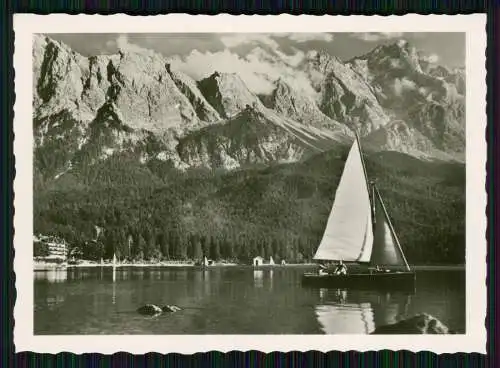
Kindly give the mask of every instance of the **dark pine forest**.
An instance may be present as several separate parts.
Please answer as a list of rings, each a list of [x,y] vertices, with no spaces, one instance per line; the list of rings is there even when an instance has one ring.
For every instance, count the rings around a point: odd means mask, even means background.
[[[245,262],[257,255],[292,262],[303,262],[311,259],[321,239],[347,153],[347,147],[339,146],[335,149],[317,155],[302,162],[263,167],[253,166],[230,172],[195,168],[182,173],[161,161],[150,161],[146,166],[125,155],[115,155],[102,162],[69,172],[56,180],[47,178],[35,168],[34,227],[35,234],[57,235],[67,240],[75,253],[86,259],[111,258],[115,251],[119,258],[133,261],[152,260],[198,260],[204,255],[215,260],[231,260]],[[465,165],[456,163],[425,162],[397,152],[369,153],[365,158],[369,177],[375,178],[409,262],[413,264],[461,264],[465,262]],[[104,229],[97,242],[92,241],[95,237],[95,225]]]

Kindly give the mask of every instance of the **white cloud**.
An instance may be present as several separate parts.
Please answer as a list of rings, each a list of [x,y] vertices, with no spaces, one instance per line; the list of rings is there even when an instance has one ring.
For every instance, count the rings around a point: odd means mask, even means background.
[[[267,34],[246,33],[244,34],[232,34],[224,35],[220,37],[220,41],[228,48],[232,48],[241,45],[246,44],[250,44],[261,43],[273,48],[279,48],[278,43],[274,40]]]
[[[292,55],[288,55],[279,51],[280,50],[275,50],[275,53],[287,64],[294,67],[298,66],[304,59],[305,57],[305,53],[301,51],[294,48],[293,49],[296,53]]]
[[[267,94],[273,91],[273,82],[279,78],[283,78],[288,83],[298,89],[302,89],[308,93],[314,93],[309,81],[305,74],[297,71],[289,66],[299,63],[304,57],[303,52],[298,52],[294,55],[277,54],[284,58],[284,60],[263,58],[257,53],[252,53],[245,59],[227,49],[220,52],[206,52],[202,53],[196,50],[192,51],[184,60],[177,60],[172,63],[173,67],[186,73],[196,80],[199,80],[208,76],[217,71],[223,73],[237,73],[251,91],[258,94]]]
[[[402,65],[400,60],[398,59],[390,59],[390,64],[392,68],[400,68]]]
[[[405,78],[400,79],[396,78],[394,82],[394,91],[397,96],[401,96],[405,91],[411,90],[415,90],[416,86],[414,82]]]
[[[272,83],[261,76],[257,75],[260,73],[266,74],[270,71],[266,69],[266,64],[250,62],[242,59],[236,54],[226,49],[221,52],[217,52],[213,53],[209,52],[202,53],[196,50],[192,51],[183,61],[174,61],[173,67],[179,69],[197,80],[207,77],[216,71],[224,73],[237,73],[247,86],[251,90],[256,93],[268,93],[272,88]]]
[[[116,41],[114,41],[117,47],[121,50],[125,52],[134,52],[148,54],[152,54],[156,53],[153,50],[144,48],[136,44],[129,42],[128,36],[124,34],[122,34],[117,37]]]
[[[407,41],[403,39],[399,39],[397,42],[397,45],[400,47],[405,47],[409,44],[408,43]]]
[[[432,55],[427,55],[420,57],[424,60],[430,63],[437,63],[439,60],[440,59],[438,55],[436,54],[430,54]]]
[[[247,44],[262,44],[270,47],[275,50],[280,47],[274,38],[287,38],[292,41],[299,43],[302,43],[310,41],[321,41],[330,42],[335,38],[331,33],[319,32],[317,33],[287,33],[265,34],[253,33],[220,35],[220,41],[228,48],[233,48],[240,45]]]
[[[403,36],[403,33],[401,32],[379,32],[378,34],[387,39],[395,38],[399,38]]]
[[[292,33],[288,34],[288,38],[293,41],[300,43],[302,43],[310,41],[320,41],[331,42],[334,38],[333,34],[328,33],[324,33],[320,32],[322,33]]]
[[[359,39],[365,41],[370,42],[374,42],[391,39],[400,38],[404,35],[400,32],[366,32],[364,33],[353,33],[352,32],[351,37]]]

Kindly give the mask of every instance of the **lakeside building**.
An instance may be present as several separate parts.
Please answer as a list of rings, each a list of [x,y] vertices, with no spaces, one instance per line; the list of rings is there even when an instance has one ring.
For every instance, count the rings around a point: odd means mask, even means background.
[[[259,256],[258,256],[254,258],[253,259],[253,265],[255,266],[259,266],[263,265],[264,261],[263,257]]]
[[[45,257],[39,257],[45,260],[49,260],[66,261],[67,258],[68,248],[66,241],[55,236],[37,235],[39,236],[34,236],[33,240],[35,244],[37,243],[46,244],[48,253]]]

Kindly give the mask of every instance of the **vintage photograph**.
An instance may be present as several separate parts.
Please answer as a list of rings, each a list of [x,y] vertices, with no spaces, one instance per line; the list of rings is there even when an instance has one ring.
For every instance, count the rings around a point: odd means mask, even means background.
[[[468,100],[486,98],[469,92],[467,31],[417,31],[367,32],[334,28],[315,32],[132,32],[106,31],[32,32],[30,69],[31,97],[31,148],[23,147],[31,155],[32,217],[31,243],[24,245],[31,264],[32,332],[33,336],[144,335],[301,335],[305,341],[311,335],[468,335],[467,280],[470,274],[466,200],[468,196],[470,123],[482,128],[477,135],[484,140],[484,124],[466,119]]]

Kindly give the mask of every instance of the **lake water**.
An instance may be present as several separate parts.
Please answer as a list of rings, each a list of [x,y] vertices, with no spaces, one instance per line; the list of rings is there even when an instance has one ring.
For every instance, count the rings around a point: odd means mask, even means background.
[[[434,315],[450,327],[460,333],[465,333],[465,271],[417,272],[417,291],[413,294],[365,292],[346,290],[305,288],[301,286],[301,274],[308,270],[303,267],[279,267],[257,270],[250,267],[215,267],[204,270],[193,268],[118,268],[115,273],[110,267],[76,268],[58,271],[35,272],[34,289],[34,334],[284,334],[311,334],[370,333],[377,326],[396,322],[400,319],[424,312]],[[182,308],[180,312],[163,314],[156,317],[142,316],[135,312],[138,307],[148,303],[160,305],[173,304]]]

